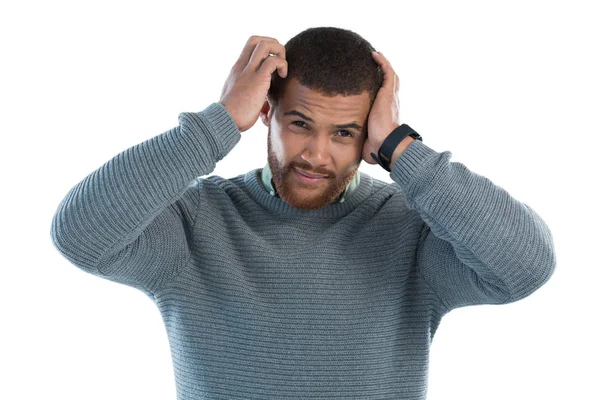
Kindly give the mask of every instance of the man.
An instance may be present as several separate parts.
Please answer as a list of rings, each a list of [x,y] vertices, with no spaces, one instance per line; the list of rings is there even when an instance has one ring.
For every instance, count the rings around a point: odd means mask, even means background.
[[[164,320],[172,351],[178,399],[386,398],[426,399],[429,347],[443,315],[453,309],[476,304],[507,304],[528,296],[547,281],[556,267],[551,231],[536,212],[487,179],[450,160],[451,152],[435,152],[398,120],[398,79],[387,59],[357,34],[337,28],[310,28],[283,45],[271,37],[251,36],[226,81],[220,100],[199,113],[181,113],[177,127],[121,152],[72,188],[60,204],[52,222],[51,237],[58,250],[75,265],[98,276],[138,288],[155,301]],[[259,117],[268,128],[268,164],[230,179],[209,175]],[[387,168],[394,183],[387,184],[357,170],[361,160]]]

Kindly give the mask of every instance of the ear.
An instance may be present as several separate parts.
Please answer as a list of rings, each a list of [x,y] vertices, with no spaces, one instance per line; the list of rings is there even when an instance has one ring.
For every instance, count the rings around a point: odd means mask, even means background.
[[[273,109],[268,99],[267,97],[261,109],[260,113],[260,117],[262,121],[265,126],[269,126],[271,118],[273,113]]]

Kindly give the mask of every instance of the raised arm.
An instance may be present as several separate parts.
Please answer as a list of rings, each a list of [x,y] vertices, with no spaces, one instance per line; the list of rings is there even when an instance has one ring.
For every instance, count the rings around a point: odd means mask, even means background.
[[[408,136],[400,142],[390,157],[391,177],[403,190],[407,207],[417,211],[425,223],[417,250],[417,267],[422,277],[437,295],[446,311],[462,306],[491,303],[495,304],[512,302],[524,298],[545,283],[555,270],[556,260],[551,232],[546,224],[536,212],[485,177],[472,172],[462,164],[450,161],[451,152],[438,153],[420,141]],[[382,68],[384,79],[370,112],[368,123],[369,137],[363,148],[363,157],[368,163],[375,164],[377,153],[387,136],[399,125],[397,92],[399,88],[399,80],[388,60],[381,54],[373,53],[373,58]]]
[[[213,103],[199,113],[180,113],[179,126],[125,150],[114,157],[74,186],[60,203],[52,221],[51,238],[56,248],[70,261],[88,272],[151,292],[177,273],[188,260],[190,251],[186,237],[192,226],[199,206],[198,177],[212,172],[217,164],[240,140],[240,132],[226,109],[220,103]]]
[[[469,305],[509,303],[526,297],[545,283],[553,274],[556,264],[556,259],[551,231],[547,225],[533,209],[512,197],[508,192],[485,177],[471,171],[461,163],[450,161],[451,153],[447,151],[439,153],[417,140],[411,143],[392,167],[391,178],[402,187],[408,208],[417,210],[425,223],[417,253],[417,266],[422,276],[438,296],[446,310]]]
[[[225,157],[240,140],[242,132],[253,126],[265,101],[274,70],[284,78],[288,71],[284,48],[275,38],[252,36],[245,45],[224,86],[220,101],[197,113],[180,113],[179,126],[121,152],[73,187],[59,205],[51,223],[51,238],[56,248],[75,265],[98,276],[138,288],[150,296],[180,272],[191,257],[192,235],[199,207],[203,207],[200,192],[202,181],[199,177],[211,173],[219,160]]]

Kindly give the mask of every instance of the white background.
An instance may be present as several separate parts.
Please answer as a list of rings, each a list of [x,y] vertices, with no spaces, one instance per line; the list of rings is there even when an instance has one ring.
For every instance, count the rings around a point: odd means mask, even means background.
[[[428,400],[457,399],[598,399],[599,355],[598,337],[599,223],[596,192],[599,179],[598,148],[600,97],[600,16],[591,1],[399,2],[369,0],[358,2],[299,1],[197,2],[102,1],[3,2],[0,8],[0,107],[2,207],[0,385],[1,399],[175,399],[175,385],[167,337],[158,309],[141,291],[84,273],[61,256],[50,242],[50,222],[58,204],[72,186],[119,152],[176,126],[180,111],[199,111],[217,100],[230,69],[251,34],[274,37],[283,43],[304,29],[315,26],[335,26],[353,30],[367,39],[390,60],[400,79],[401,119],[423,135],[424,143],[439,152],[450,150],[453,160],[486,177],[535,209],[552,229],[558,261],[556,272],[548,283],[523,301],[503,306],[482,305],[454,310],[444,317],[431,347]],[[218,165],[212,174],[231,177],[266,164],[266,129],[259,121]],[[360,170],[392,183],[388,173],[378,166],[362,163]]]

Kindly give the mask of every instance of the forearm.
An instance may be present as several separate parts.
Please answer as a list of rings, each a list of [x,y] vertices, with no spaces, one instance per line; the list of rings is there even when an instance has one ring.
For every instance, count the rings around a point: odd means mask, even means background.
[[[438,153],[417,140],[399,157],[393,167],[391,176],[403,189],[408,207],[417,210],[434,235],[429,241],[431,248],[422,248],[424,254],[435,247],[436,254],[423,255],[423,259],[428,260],[422,271],[426,278],[442,296],[447,296],[450,303],[458,303],[457,294],[462,288],[456,286],[464,283],[464,290],[474,290],[488,284],[490,289],[483,289],[480,294],[497,293],[497,301],[513,301],[528,295],[548,279],[556,265],[551,233],[544,221],[531,209],[485,177],[472,172],[461,163],[450,161],[451,152]],[[458,258],[476,274],[458,271],[460,267],[452,258]],[[444,246],[435,242],[436,237],[452,245]],[[468,279],[478,279],[469,283]]]
[[[121,152],[74,186],[59,205],[52,221],[51,236],[56,247],[70,260],[81,267],[93,269],[102,256],[134,240],[158,213],[181,196],[188,186],[196,177],[208,174],[214,170],[216,163],[226,155],[240,139],[239,131],[222,105],[211,105],[199,113],[180,113],[179,126]]]

